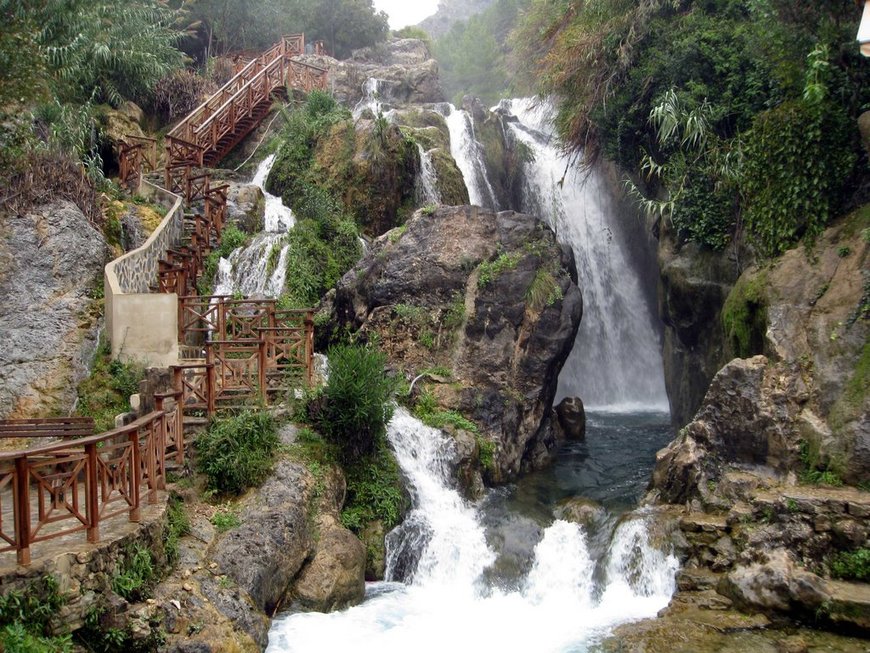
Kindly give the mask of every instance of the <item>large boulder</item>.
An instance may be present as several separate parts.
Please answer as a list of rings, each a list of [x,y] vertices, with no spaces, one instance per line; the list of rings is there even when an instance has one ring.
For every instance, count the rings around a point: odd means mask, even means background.
[[[23,217],[0,213],[0,296],[4,297],[0,310],[0,327],[4,340],[0,353],[0,418],[16,418],[67,414],[75,402],[77,382],[87,374],[87,367],[96,344],[98,312],[92,310],[94,290],[102,287],[102,270],[107,254],[107,247],[101,232],[95,228],[75,205],[66,200],[31,209]]]
[[[498,213],[466,205],[417,212],[406,225],[377,239],[366,256],[342,278],[337,288],[332,313],[334,327],[355,329],[378,341],[394,366],[413,379],[422,370],[436,366],[450,370],[451,383],[428,384],[427,388],[442,407],[458,411],[478,424],[483,441],[495,449],[486,469],[490,481],[501,482],[516,477],[524,460],[532,455],[538,464],[544,462],[541,452],[555,449],[552,406],[558,374],[572,346],[583,309],[571,250],[560,247],[548,225],[532,216],[510,212]]]
[[[293,580],[313,553],[314,543],[308,507],[314,492],[314,481],[304,464],[282,459],[277,465],[269,478],[240,512],[241,525],[225,534],[216,545],[213,557],[223,572],[251,597],[257,607],[267,614],[272,614],[285,597]]]
[[[718,373],[711,384],[702,407],[691,423],[683,429],[672,443],[658,453],[652,483],[661,500],[671,503],[681,503],[697,497],[703,486],[718,479],[726,467],[732,465],[767,466],[783,474],[794,468],[799,460],[800,444],[795,419],[802,406],[809,398],[807,388],[797,371],[786,366],[769,365],[767,357],[757,356],[750,359],[734,359]]]
[[[329,69],[329,85],[335,98],[348,106],[354,106],[364,95],[366,81],[371,78],[380,80],[378,91],[382,102],[392,106],[440,102],[445,98],[440,85],[438,65],[423,41],[416,39],[393,39],[374,47],[355,51],[351,59],[339,61],[330,57],[307,55],[301,60]]]

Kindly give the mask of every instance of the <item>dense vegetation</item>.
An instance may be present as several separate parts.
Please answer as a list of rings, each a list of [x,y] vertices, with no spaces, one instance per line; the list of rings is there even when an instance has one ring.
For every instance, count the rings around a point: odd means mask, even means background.
[[[103,158],[111,151],[106,116],[109,109],[122,107],[131,100],[150,112],[152,121],[171,121],[186,113],[232,74],[232,62],[212,57],[245,48],[259,50],[277,41],[282,34],[304,31],[308,40],[325,40],[329,51],[344,57],[354,48],[371,45],[388,36],[386,15],[374,11],[371,0],[275,0],[253,3],[240,0],[188,0],[174,3],[163,0],[133,0],[121,3],[98,0],[0,0],[0,189],[0,200],[14,200],[18,209],[54,196],[72,199],[97,226],[103,227],[96,195],[86,187],[96,184],[103,191],[107,186],[104,174],[114,163]],[[88,179],[82,180],[80,163],[88,171]],[[195,64],[199,70],[184,69]]]
[[[79,383],[77,390],[78,398],[76,405],[76,413],[80,416],[93,417],[95,424],[95,432],[100,433],[115,428],[115,417],[130,410],[129,399],[131,395],[139,392],[139,383],[144,377],[144,367],[134,363],[125,363],[112,358],[110,343],[103,337],[95,353],[90,375]]]
[[[208,490],[222,494],[240,494],[247,489],[263,482],[271,471],[279,442],[276,426],[269,412],[263,411],[248,411],[235,416],[212,421],[208,429],[196,439],[198,469],[206,475]]]
[[[188,5],[189,17],[198,26],[183,47],[198,59],[246,49],[259,51],[275,43],[284,34],[304,32],[308,43],[323,40],[329,53],[339,58],[349,57],[352,49],[373,45],[388,35],[387,15],[383,12],[376,12],[371,0],[259,0],[255,3],[248,0],[194,0]]]
[[[589,0],[534,0],[512,39],[525,76],[538,81],[539,92],[557,97],[557,128],[567,149],[590,160],[603,153],[636,176],[632,189],[648,210],[669,221],[683,238],[721,249],[743,226],[761,254],[775,254],[805,235],[812,239],[851,200],[849,190],[867,159],[858,147],[856,117],[870,102],[870,72],[854,44],[854,32],[861,14],[853,2],[796,3],[785,0]]]

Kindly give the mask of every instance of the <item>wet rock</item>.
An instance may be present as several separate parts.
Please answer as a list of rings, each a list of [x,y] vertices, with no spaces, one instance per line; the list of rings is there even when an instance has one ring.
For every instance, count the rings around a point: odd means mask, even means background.
[[[294,604],[302,609],[323,612],[328,612],[360,603],[365,593],[366,549],[362,542],[348,530],[341,525],[332,515],[321,515],[317,521],[318,538],[313,558],[301,571],[293,586]]]
[[[586,416],[582,400],[578,397],[566,397],[557,405],[556,410],[560,424],[568,440],[580,440],[585,439],[586,431]]]
[[[560,519],[581,525],[587,530],[594,524],[601,521],[606,517],[607,513],[603,506],[591,500],[579,497],[574,497],[559,502],[553,511],[553,514],[556,519]]]
[[[383,580],[385,576],[386,560],[386,555],[385,542],[386,532],[383,523],[379,520],[368,523],[360,534],[360,538],[365,548],[366,554],[365,581],[374,581]]]
[[[509,212],[496,213],[474,207],[440,207],[431,213],[416,212],[399,238],[379,237],[365,257],[338,283],[332,319],[339,329],[346,327],[378,340],[391,362],[414,378],[419,370],[438,365],[450,369],[453,387],[432,386],[441,407],[458,411],[481,427],[481,437],[495,444],[488,480],[501,483],[517,476],[524,460],[540,460],[539,452],[552,451],[556,433],[549,423],[559,370],[571,348],[582,311],[581,294],[571,278],[576,275],[571,251],[560,248],[548,226],[531,216]],[[532,307],[526,299],[527,289],[538,274],[552,275],[553,287],[552,302]],[[511,262],[481,281],[479,276],[499,259]],[[401,316],[394,308],[402,305]]]

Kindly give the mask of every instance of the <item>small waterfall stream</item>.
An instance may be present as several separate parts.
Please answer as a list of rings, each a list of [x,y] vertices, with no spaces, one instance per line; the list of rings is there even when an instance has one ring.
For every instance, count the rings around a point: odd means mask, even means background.
[[[496,558],[496,552],[488,543],[480,506],[467,503],[454,489],[448,463],[454,443],[448,436],[419,422],[403,409],[398,409],[388,428],[388,437],[410,486],[414,503],[412,515],[388,537],[388,582],[369,584],[365,603],[337,614],[299,613],[277,618],[270,633],[269,653],[348,650],[385,653],[419,649],[421,641],[427,651],[498,650],[508,652],[544,652],[585,651],[619,622],[651,616],[667,604],[675,585],[676,559],[651,547],[643,515],[634,516],[619,524],[603,557],[595,561],[590,554],[584,528],[559,520],[546,527],[533,552],[531,568],[512,590],[487,582],[484,573]]]
[[[420,160],[420,171],[417,178],[417,191],[418,199],[420,204],[439,204],[441,201],[437,185],[437,176],[430,152],[424,150],[423,145],[417,144]]]
[[[623,410],[639,409],[668,410],[659,336],[653,325],[654,309],[648,305],[626,248],[610,227],[616,213],[615,204],[600,173],[594,168],[587,174],[566,166],[567,160],[557,147],[548,118],[548,106],[536,107],[531,99],[504,100],[498,108],[516,117],[517,121],[508,123],[515,137],[534,153],[534,160],[527,164],[523,211],[547,217],[560,242],[570,244],[574,251],[584,302],[584,314],[574,347],[561,373],[557,398],[572,395],[580,396],[587,407]]]
[[[498,205],[494,191],[488,179],[486,167],[483,156],[483,148],[476,139],[474,131],[473,119],[469,112],[462,109],[458,109],[451,104],[446,104],[435,107],[444,116],[450,133],[450,144],[451,154],[462,174],[469,196],[470,204],[497,209]]]
[[[295,222],[292,211],[283,204],[281,198],[270,194],[265,188],[265,182],[276,158],[274,154],[265,158],[259,165],[251,183],[263,191],[265,199],[264,231],[256,235],[246,247],[236,249],[228,257],[220,260],[215,281],[215,295],[231,295],[239,293],[246,297],[260,297],[277,298],[283,290],[286,274],[288,246],[282,244],[284,237]]]

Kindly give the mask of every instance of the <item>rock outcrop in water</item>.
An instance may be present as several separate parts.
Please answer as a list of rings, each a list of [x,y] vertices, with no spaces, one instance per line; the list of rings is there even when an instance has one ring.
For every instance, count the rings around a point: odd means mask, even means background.
[[[495,453],[488,474],[490,481],[501,482],[517,477],[521,470],[543,464],[556,443],[558,429],[552,408],[558,374],[572,345],[583,308],[571,251],[558,245],[551,230],[536,217],[510,212],[496,213],[475,207],[442,207],[430,212],[417,212],[406,225],[379,238],[362,261],[343,277],[337,288],[331,320],[339,330],[349,328],[377,341],[395,367],[411,379],[426,369],[443,368],[450,374],[427,386],[442,407],[459,411],[479,425],[483,438],[495,444]]]
[[[761,350],[768,355],[730,361],[715,377],[698,412],[673,443],[659,453],[651,485],[651,498],[673,510],[686,564],[679,587],[687,593],[714,592],[721,605],[750,611],[808,617],[823,625],[870,631],[870,591],[867,584],[832,580],[838,559],[865,551],[870,532],[870,493],[854,487],[831,487],[846,484],[860,487],[870,476],[870,396],[868,392],[868,334],[870,327],[868,308],[868,215],[865,209],[843,219],[821,235],[811,258],[803,247],[793,249],[765,268],[745,271],[724,305],[726,348]],[[839,570],[847,578],[861,570]]]
[[[0,327],[4,340],[0,353],[0,417],[11,419],[69,412],[74,402],[76,384],[84,375],[96,342],[98,316],[91,295],[102,279],[102,269],[107,253],[105,240],[75,205],[66,200],[32,209],[24,216],[0,215],[0,315]]]

